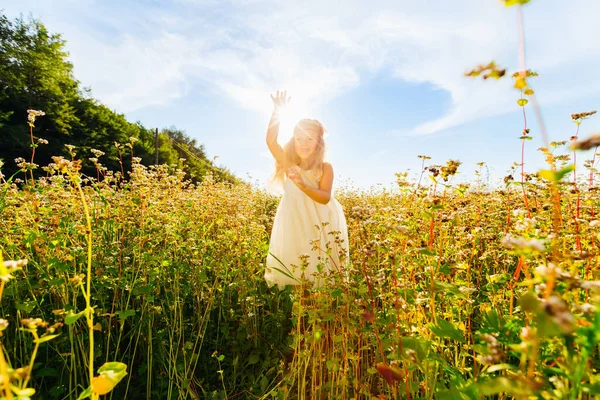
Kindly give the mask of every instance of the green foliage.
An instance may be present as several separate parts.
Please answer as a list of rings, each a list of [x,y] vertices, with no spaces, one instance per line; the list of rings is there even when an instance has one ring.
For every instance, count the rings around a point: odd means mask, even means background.
[[[115,387],[108,381],[121,373],[108,372],[107,386],[117,398],[130,398],[136,392],[152,398],[208,397],[225,398],[238,393],[286,398],[306,387],[307,394],[345,398],[400,394],[429,398],[476,398],[480,395],[533,395],[542,393],[549,398],[563,397],[565,387],[587,397],[597,392],[598,380],[589,369],[598,364],[597,346],[600,317],[593,310],[594,299],[576,288],[596,286],[577,277],[587,272],[589,280],[600,278],[590,265],[567,252],[575,243],[574,235],[565,236],[559,251],[563,258],[553,267],[552,252],[523,252],[529,279],[514,279],[517,260],[501,239],[507,231],[524,239],[510,241],[511,246],[530,245],[532,238],[546,238],[553,232],[551,210],[541,206],[550,200],[550,186],[542,180],[525,188],[541,204],[535,213],[536,225],[516,229],[522,222],[521,204],[510,191],[481,192],[466,186],[460,195],[448,185],[436,209],[431,209],[431,198],[417,191],[370,193],[340,190],[337,196],[347,211],[352,253],[347,278],[323,272],[328,284],[321,288],[278,291],[266,286],[263,277],[268,238],[278,200],[248,186],[233,187],[208,178],[196,187],[183,182],[180,170],[170,171],[166,164],[157,169],[135,164],[132,179],[124,183],[113,177],[83,188],[94,223],[92,292],[96,365],[116,361],[126,364],[127,373]],[[43,350],[33,371],[32,389],[60,398],[71,392],[84,396],[93,394],[86,372],[88,352],[70,350],[89,338],[85,303],[79,294],[86,281],[79,275],[86,260],[86,230],[81,201],[69,180],[57,176],[21,190],[7,183],[0,227],[0,247],[5,254],[30,259],[19,278],[11,280],[4,291],[3,307],[9,328],[19,324],[18,318],[29,317],[64,323],[63,329],[27,342],[15,331],[4,330],[1,342],[8,351],[12,365],[23,365],[29,360],[24,355],[36,344]],[[594,231],[591,226],[586,230],[583,251],[591,249]],[[552,295],[545,299],[543,285],[553,284]],[[575,222],[564,225],[564,232],[573,232]],[[563,217],[567,222],[570,210],[565,208]],[[564,190],[565,200],[574,194]],[[399,218],[406,226],[396,227]]]
[[[11,22],[4,14],[0,15],[0,99],[0,160],[4,160],[3,172],[8,178],[20,170],[13,160],[19,157],[29,159],[32,151],[26,117],[28,109],[43,110],[47,115],[37,119],[32,133],[36,142],[39,137],[48,141],[47,145],[36,145],[35,162],[39,165],[49,165],[52,156],[69,156],[64,147],[67,143],[76,147],[76,153],[82,161],[82,172],[89,176],[99,177],[95,163],[90,161],[93,148],[106,154],[98,161],[101,167],[114,171],[131,171],[132,157],[140,157],[143,165],[149,166],[155,163],[155,131],[140,124],[128,122],[123,115],[111,110],[93,98],[89,89],[82,89],[73,74],[73,66],[67,59],[66,43],[59,34],[50,34],[42,23],[36,20],[17,19]],[[159,137],[158,164],[178,164],[180,157],[187,158],[186,177],[198,183],[209,173],[219,180],[235,183],[240,181],[224,168],[218,167],[206,157],[203,146],[176,128],[163,129]],[[37,169],[33,174],[43,177],[44,172]],[[123,146],[120,150],[115,146],[115,142]],[[135,143],[130,145],[131,138],[135,138]]]

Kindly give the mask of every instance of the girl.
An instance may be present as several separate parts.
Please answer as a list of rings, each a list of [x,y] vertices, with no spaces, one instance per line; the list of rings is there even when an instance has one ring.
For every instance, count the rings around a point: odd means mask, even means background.
[[[265,279],[270,286],[277,285],[281,290],[287,285],[299,285],[302,278],[314,281],[316,286],[323,286],[322,278],[313,275],[319,271],[342,273],[342,265],[348,258],[348,237],[346,221],[341,205],[332,197],[333,171],[331,164],[324,162],[325,145],[324,138],[325,129],[319,121],[308,119],[301,120],[294,129],[293,136],[283,149],[277,142],[279,127],[279,112],[289,101],[286,90],[280,94],[278,90],[275,96],[271,95],[274,107],[266,138],[267,144],[276,161],[275,180],[283,181],[284,193],[277,210],[272,230],[268,256],[266,262]]]

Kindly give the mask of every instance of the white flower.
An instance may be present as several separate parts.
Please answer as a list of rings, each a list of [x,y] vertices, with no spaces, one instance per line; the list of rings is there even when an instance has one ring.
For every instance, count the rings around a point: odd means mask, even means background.
[[[512,211],[513,215],[513,216],[518,217],[527,214],[527,211],[522,209],[516,209]]]
[[[511,234],[507,234],[501,241],[501,243],[505,248],[512,249],[531,250],[540,252],[545,251],[545,246],[543,241],[535,238],[527,239],[523,237],[519,237],[515,238]]]
[[[600,290],[600,281],[585,281],[581,282],[581,288],[583,289]]]

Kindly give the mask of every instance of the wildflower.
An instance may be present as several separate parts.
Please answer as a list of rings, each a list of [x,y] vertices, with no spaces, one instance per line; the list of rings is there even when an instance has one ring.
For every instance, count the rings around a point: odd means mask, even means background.
[[[403,225],[396,225],[395,228],[395,230],[401,233],[403,233],[405,234],[409,232],[409,228]]]
[[[26,367],[22,367],[18,368],[14,371],[16,376],[20,379],[23,380],[28,379],[30,375],[30,369],[27,365]]]
[[[519,237],[515,238],[511,234],[507,234],[501,241],[501,244],[506,248],[510,249],[514,249],[534,251],[541,252],[545,251],[545,246],[543,241],[535,238],[527,239],[523,237]]]
[[[44,327],[48,326],[48,323],[44,321],[40,318],[29,318],[25,319],[22,319],[20,323],[30,329],[36,329],[39,327]]]
[[[46,139],[38,138],[37,142],[40,144],[46,144],[46,146],[49,142]]]
[[[571,114],[571,118],[575,121],[582,120],[590,116],[595,114],[598,111],[593,110],[593,111],[578,113]]]
[[[73,162],[69,160],[64,159],[62,156],[52,156],[55,166],[54,168],[62,172],[69,169],[73,167]]]
[[[594,220],[589,223],[590,228],[591,227],[595,227],[599,225],[600,225],[600,220]]]
[[[95,149],[91,149],[91,151],[94,155],[94,156],[98,158],[105,154],[103,151]]]
[[[544,283],[542,283],[535,286],[535,292],[540,296],[545,293],[546,289],[546,284]]]
[[[566,304],[563,300],[556,296],[552,296],[543,302],[543,307],[547,314],[552,317],[552,319],[561,329],[565,333],[569,333],[573,332],[574,328],[574,317],[570,312]]]
[[[580,283],[580,287],[587,290],[587,289],[596,291],[600,291],[600,281],[583,281]]]
[[[73,277],[69,278],[69,282],[73,284],[80,284],[83,280],[85,277],[85,275],[84,274],[80,274]]]
[[[504,360],[505,356],[502,346],[494,335],[490,334],[483,334],[480,338],[487,343],[487,354],[481,358],[481,363],[488,365],[493,365],[499,363]]]
[[[9,325],[8,321],[2,318],[0,318],[0,332],[5,330],[8,326]]]
[[[394,366],[390,366],[385,363],[379,363],[376,365],[376,369],[388,383],[390,385],[394,385],[394,381],[399,381],[403,379],[403,373],[398,367]]]
[[[3,262],[4,267],[8,269],[10,273],[11,272],[15,271],[20,268],[24,267],[29,262],[25,259],[21,259],[23,260],[13,261],[11,260]]]
[[[585,303],[578,307],[578,308],[583,314],[590,317],[594,315],[597,309],[597,307],[593,305],[588,303]]]
[[[413,364],[416,364],[418,362],[417,355],[416,351],[412,349],[407,349],[406,351],[405,349],[405,354]]]
[[[441,167],[441,171],[442,177],[444,181],[448,181],[448,178],[456,174],[459,166],[463,163],[457,160],[448,160],[445,166]]]
[[[483,73],[482,77],[485,80],[489,78],[499,79],[506,74],[506,69],[499,69],[493,61],[486,65],[479,65],[474,69],[470,71],[465,72],[464,76],[471,77],[477,77]]]
[[[534,340],[536,336],[535,331],[534,329],[528,326],[521,328],[521,333],[520,335],[522,340],[528,342]]]
[[[514,209],[512,212],[513,216],[516,217],[518,217],[527,214],[527,211],[522,209]]]
[[[19,157],[14,160],[18,167],[21,168],[25,168],[26,160],[21,157]]]
[[[468,287],[462,286],[460,288],[459,286],[459,291],[464,294],[470,294],[476,292],[476,290],[477,289]]]
[[[515,230],[518,231],[526,231],[533,227],[535,222],[535,218],[525,218],[521,220],[520,220],[515,223]]]
[[[13,273],[27,264],[27,260],[20,260],[16,261],[11,260],[7,261],[4,261],[0,270],[0,280],[6,282],[13,278],[12,273]]]
[[[28,111],[27,109],[28,117],[28,123],[30,127],[34,127],[34,125],[36,117],[40,117],[45,115],[46,114],[42,111],[30,109]]]
[[[47,333],[52,334],[59,328],[63,326],[64,325],[62,322],[58,322],[54,324],[47,328]]]
[[[578,141],[573,141],[570,147],[573,150],[588,150],[594,148],[599,145],[600,145],[600,133],[595,133],[586,139]]]

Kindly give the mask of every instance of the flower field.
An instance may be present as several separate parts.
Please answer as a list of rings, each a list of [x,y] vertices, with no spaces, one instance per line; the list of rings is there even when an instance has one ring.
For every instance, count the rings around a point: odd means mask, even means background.
[[[435,182],[413,183],[398,173],[398,189],[370,192],[339,189],[336,194],[346,211],[350,235],[350,260],[342,275],[332,265],[325,288],[310,288],[310,283],[280,292],[265,285],[263,275],[270,228],[278,199],[250,186],[218,183],[210,178],[195,186],[182,180],[183,171],[165,166],[147,168],[137,163],[128,181],[110,173],[100,182],[78,175],[78,162],[56,158],[47,177],[20,187],[4,182],[0,205],[1,249],[5,261],[2,282],[2,386],[9,381],[15,390],[35,389],[37,399],[75,398],[91,386],[90,396],[102,395],[100,384],[90,384],[90,363],[96,368],[107,362],[122,368],[118,379],[108,385],[112,398],[299,398],[400,398],[473,399],[488,395],[497,398],[594,398],[600,391],[597,372],[600,319],[598,312],[598,244],[600,234],[598,187],[568,182],[567,170],[541,173],[522,184],[511,182],[500,188],[445,184],[436,170],[456,171],[456,162],[426,170]],[[567,149],[554,143],[553,155]]]

